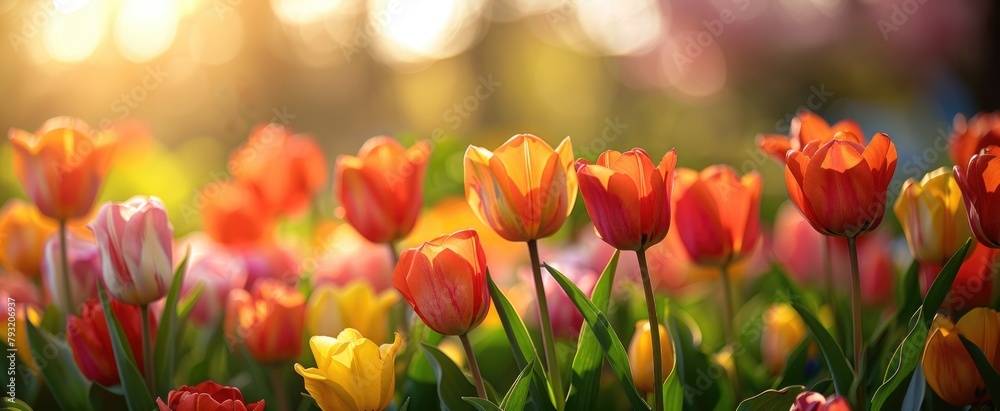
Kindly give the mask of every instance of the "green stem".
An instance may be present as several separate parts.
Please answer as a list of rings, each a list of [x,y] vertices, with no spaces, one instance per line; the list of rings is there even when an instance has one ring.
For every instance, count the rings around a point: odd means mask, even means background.
[[[147,388],[153,397],[157,396],[155,390],[155,379],[153,353],[153,349],[151,339],[151,324],[149,318],[148,304],[144,304],[140,306],[141,317],[142,335],[143,365],[145,373],[145,377]]]
[[[854,367],[858,379],[862,378],[862,347],[863,342],[861,294],[861,290],[856,239],[855,237],[848,237],[848,242],[852,273],[852,307],[854,327],[853,337],[854,341]],[[857,393],[858,397],[858,405],[859,409],[866,409],[866,397],[864,388],[864,384],[859,384]]]
[[[832,264],[833,258],[834,237],[830,236],[824,236],[825,243],[826,247],[824,251],[824,277],[827,296],[827,302],[833,312],[837,312],[836,301],[836,290],[835,288]],[[837,316],[833,316],[835,320]]]
[[[483,381],[474,351],[468,337],[468,334],[461,334],[459,337],[464,348],[474,380],[478,396],[483,399],[488,399]]]
[[[738,400],[742,398],[742,383],[740,373],[739,362],[736,356],[736,344],[734,320],[734,311],[732,299],[733,289],[729,276],[728,263],[720,266],[720,274],[723,290],[724,326],[727,345],[729,345],[731,350],[731,357],[733,365],[734,377],[733,381],[735,393]]]
[[[69,315],[74,313],[75,309],[72,296],[73,292],[71,285],[71,275],[68,259],[68,249],[67,242],[68,238],[67,221],[64,219],[59,221],[60,247],[62,271],[62,281],[64,291],[62,297],[64,301],[66,309],[64,315],[68,317]]]
[[[409,306],[405,301],[399,301],[403,309],[393,310],[398,313],[398,326],[403,336],[409,335],[409,327],[408,320],[411,308]],[[399,261],[399,255],[395,242],[387,242],[386,245],[389,250],[391,257],[391,269],[394,270]]]
[[[663,387],[663,378],[661,345],[659,329],[659,321],[657,318],[657,309],[652,287],[644,248],[636,251],[642,279],[646,302],[647,312],[651,335],[654,378],[654,402],[655,406],[654,410],[664,410]]]
[[[286,411],[290,409],[284,382],[282,375],[283,368],[280,365],[270,366],[271,377],[274,388],[277,405],[277,409],[280,411]]]
[[[536,239],[527,241],[533,273],[537,300],[538,312],[542,336],[542,342],[550,383],[556,402],[556,409],[561,411],[565,405],[564,393],[562,389],[561,374],[556,353],[555,341],[548,310],[546,297],[542,278],[540,261]]]

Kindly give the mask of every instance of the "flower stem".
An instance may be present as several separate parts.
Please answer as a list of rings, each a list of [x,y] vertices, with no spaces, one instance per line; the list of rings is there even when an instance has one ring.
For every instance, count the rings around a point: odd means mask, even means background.
[[[155,389],[155,380],[153,354],[153,349],[151,339],[151,324],[149,318],[148,304],[140,305],[142,333],[143,367],[145,371],[145,377],[147,388],[153,397],[157,396]]]
[[[565,400],[562,388],[561,374],[556,353],[555,341],[548,310],[546,297],[542,278],[540,261],[537,244],[537,240],[528,240],[528,246],[536,292],[538,312],[542,336],[542,342],[551,388],[554,393],[557,410],[563,410]]]
[[[477,391],[478,396],[483,399],[487,399],[487,395],[475,354],[473,350],[467,334],[463,334],[459,336],[465,351],[473,377]]]
[[[283,368],[279,365],[275,365],[270,367],[272,383],[274,387],[275,397],[275,402],[277,402],[277,409],[280,411],[285,411],[289,410],[289,405],[287,395],[285,388],[284,380],[282,377]]]
[[[62,271],[63,294],[62,297],[66,307],[66,312],[63,314],[68,317],[69,315],[74,313],[75,309],[72,296],[73,291],[71,285],[71,274],[68,261],[68,249],[67,242],[68,236],[67,223],[65,219],[59,220],[60,247]]]
[[[827,295],[827,302],[834,313],[837,313],[836,296],[836,290],[834,285],[833,268],[832,268],[834,240],[833,236],[824,236],[825,244],[824,257],[824,278]],[[836,322],[836,314],[832,317]],[[837,326],[833,328],[837,331]]]
[[[652,343],[652,348],[654,379],[654,402],[655,406],[654,410],[663,410],[663,377],[661,344],[659,330],[659,321],[657,318],[657,311],[647,263],[645,249],[641,249],[636,251],[642,279],[646,303]]]
[[[409,335],[409,325],[407,320],[411,309],[405,301],[401,301],[402,309],[392,311],[398,312],[398,326],[401,332],[404,337]],[[386,245],[389,251],[391,258],[391,265],[390,270],[394,270],[399,261],[399,255],[395,242],[387,242]],[[390,271],[390,276],[391,278],[392,271]]]
[[[731,350],[731,357],[733,365],[734,377],[733,382],[737,400],[742,399],[742,384],[740,375],[739,362],[736,357],[735,342],[736,344],[734,319],[735,321],[732,297],[733,291],[727,263],[720,266],[720,276],[723,289],[724,326],[727,345],[729,345]]]
[[[855,237],[847,237],[848,242],[852,272],[852,307],[854,327],[853,337],[854,341],[854,365],[857,378],[862,378],[862,347],[863,341],[862,320],[861,291],[856,239]],[[864,384],[858,384],[858,404],[859,409],[866,409],[866,397],[864,388]]]

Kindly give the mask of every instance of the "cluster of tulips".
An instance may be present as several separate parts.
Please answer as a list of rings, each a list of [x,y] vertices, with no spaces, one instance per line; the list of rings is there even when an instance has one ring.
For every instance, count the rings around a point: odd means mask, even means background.
[[[878,291],[870,280],[879,271],[894,277],[891,261],[876,260],[888,247],[875,231],[883,219],[898,158],[888,135],[876,132],[867,143],[859,126],[850,120],[831,124],[805,111],[794,119],[789,136],[760,135],[758,146],[783,164],[791,205],[775,224],[797,233],[785,248],[775,245],[774,260],[799,281],[817,266],[828,295],[812,299],[800,292],[763,310],[759,345],[769,376],[779,377],[773,388],[753,396],[745,351],[737,283],[767,244],[759,221],[762,179],[755,171],[741,176],[727,165],[713,165],[700,171],[677,167],[678,155],[671,149],[656,162],[644,149],[604,152],[593,162],[575,158],[569,137],[554,148],[536,136],[520,133],[493,151],[470,145],[464,155],[465,204],[489,232],[468,228],[448,233],[433,225],[417,247],[396,251],[412,237],[423,212],[424,179],[434,144],[423,140],[407,148],[388,136],[368,139],[357,156],[339,156],[333,174],[338,216],[348,223],[327,230],[353,242],[334,259],[297,263],[289,251],[276,244],[274,226],[283,217],[301,213],[324,184],[328,169],[314,139],[277,125],[260,126],[230,158],[231,180],[209,185],[200,195],[204,232],[176,240],[165,206],[158,198],[142,196],[93,208],[119,143],[128,136],[119,129],[92,130],[81,119],[52,118],[34,133],[12,129],[13,170],[32,204],[11,199],[0,213],[0,257],[6,270],[2,293],[18,302],[18,361],[41,375],[57,404],[64,409],[93,408],[92,382],[104,387],[132,410],[176,410],[289,408],[297,403],[283,388],[293,369],[309,399],[324,410],[370,410],[416,408],[397,388],[397,377],[410,378],[420,362],[433,368],[434,406],[488,410],[596,409],[601,386],[606,360],[629,408],[662,410],[711,409],[720,399],[701,397],[698,367],[723,369],[711,384],[725,389],[740,409],[811,410],[879,410],[904,401],[919,408],[926,385],[948,405],[985,407],[1000,399],[1000,315],[990,307],[1000,222],[1000,113],[958,119],[950,147],[954,169],[942,168],[905,182],[893,207],[916,263],[907,271],[897,312],[865,339],[864,323],[882,313],[862,312],[866,295],[892,296],[891,285]],[[663,263],[664,249],[685,263],[684,272],[709,271],[721,287],[721,325],[726,344],[718,355],[705,355],[695,323],[661,294],[677,266]],[[585,281],[542,260],[538,242],[562,230],[580,191],[597,237],[615,250],[602,274]],[[471,333],[485,323],[499,321],[520,374],[503,396],[481,374]],[[634,253],[645,312],[626,347],[609,318],[617,271],[628,263],[622,251]],[[525,243],[530,269],[530,305],[518,303],[513,290],[499,287],[489,269],[508,262],[487,260],[486,242]],[[188,324],[198,327],[194,352],[222,343],[233,358],[246,362],[255,390],[248,401],[235,386],[249,381],[212,373],[233,368],[208,355],[188,373],[205,379],[184,381],[177,373]],[[837,284],[849,284],[850,317],[838,318]],[[558,351],[557,336],[577,342],[571,365]],[[854,330],[836,338],[836,323]],[[446,345],[448,335],[458,337],[460,347]],[[778,272],[793,291],[797,282]],[[844,281],[837,264],[851,272]]]

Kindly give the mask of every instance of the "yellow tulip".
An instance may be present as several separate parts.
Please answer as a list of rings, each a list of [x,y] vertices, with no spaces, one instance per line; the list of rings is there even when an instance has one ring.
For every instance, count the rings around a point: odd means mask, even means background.
[[[772,373],[777,374],[784,368],[787,356],[800,344],[807,334],[804,322],[798,314],[788,303],[776,303],[766,310],[763,317],[763,326],[760,345],[761,349],[762,359]]]
[[[939,315],[935,317],[924,350],[922,364],[927,383],[944,401],[956,406],[962,406],[982,403],[990,399],[986,386],[975,364],[959,338],[962,335],[979,347],[990,361],[994,369],[1000,369],[1000,313],[988,308],[979,307],[969,311],[955,324],[946,317]]]
[[[465,190],[468,203],[477,216],[501,236],[510,241],[521,242],[552,236],[562,227],[576,200],[578,187],[576,174],[573,168],[573,152],[571,143],[568,137],[554,150],[540,138],[529,134],[520,134],[514,136],[493,152],[481,147],[470,146],[465,154]]]
[[[651,328],[648,321],[644,320],[636,323],[636,330],[629,345],[628,354],[630,366],[636,388],[645,392],[653,392],[656,385],[654,379],[652,339],[651,334]],[[673,368],[674,356],[672,343],[666,328],[662,325],[658,325],[661,344],[660,348],[662,365],[664,372],[663,379],[667,378]]]
[[[403,341],[397,333],[392,344],[377,345],[356,330],[348,328],[340,333],[337,338],[325,336],[315,336],[310,339],[310,347],[317,364],[316,368],[304,368],[300,363],[294,366],[296,372],[304,378],[306,389],[323,411],[341,411],[382,410],[388,407],[392,399],[395,387],[394,359]]]
[[[388,290],[376,295],[370,285],[363,281],[355,281],[344,287],[325,285],[315,290],[309,300],[306,318],[307,331],[312,335],[334,335],[348,328],[354,329],[376,343],[383,343],[387,341],[389,311],[399,298],[394,291]]]
[[[909,247],[914,258],[925,264],[943,265],[965,242],[972,234],[963,197],[952,171],[943,167],[926,174],[919,183],[912,179],[906,181],[894,206],[894,211],[903,228]]]

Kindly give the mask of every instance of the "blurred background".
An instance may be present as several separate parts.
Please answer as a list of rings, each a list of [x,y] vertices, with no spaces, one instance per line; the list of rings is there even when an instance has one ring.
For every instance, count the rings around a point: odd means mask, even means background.
[[[33,130],[50,117],[70,114],[101,128],[127,118],[148,124],[119,158],[101,198],[120,200],[137,193],[156,194],[165,200],[179,235],[199,229],[198,194],[204,185],[229,179],[226,160],[258,123],[277,122],[317,138],[331,167],[337,154],[355,153],[366,138],[385,133],[405,140],[432,139],[435,146],[427,184],[429,204],[462,191],[462,155],[468,143],[494,148],[515,133],[534,133],[554,144],[571,135],[578,157],[594,157],[604,149],[642,146],[656,156],[676,146],[682,166],[699,168],[712,163],[728,163],[742,173],[757,170],[765,176],[762,219],[770,221],[786,195],[781,168],[754,148],[756,133],[787,133],[790,118],[800,109],[814,110],[830,120],[857,118],[867,134],[887,132],[901,152],[896,185],[948,162],[941,148],[957,113],[971,114],[1000,107],[998,8],[990,1],[861,0],[449,0],[0,0],[0,22],[5,40],[0,49],[0,89],[7,102],[0,111],[0,127]],[[24,197],[12,175],[10,146],[0,142],[0,197]],[[328,217],[336,215],[328,178],[312,212]]]

